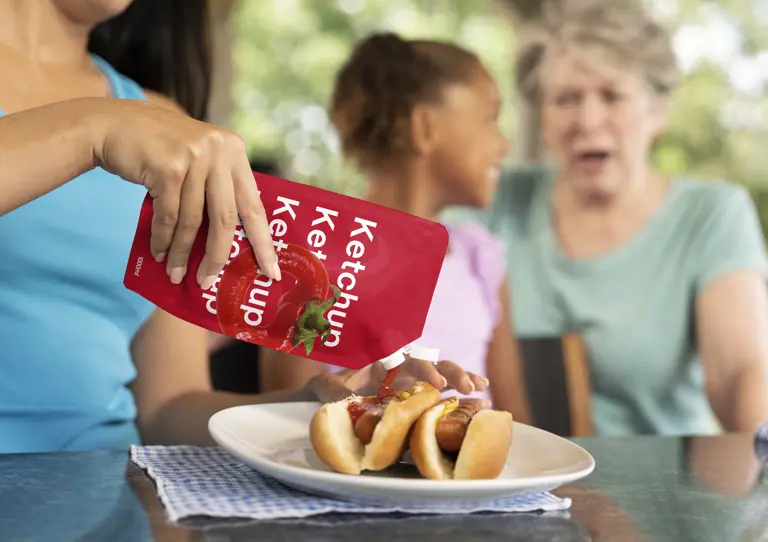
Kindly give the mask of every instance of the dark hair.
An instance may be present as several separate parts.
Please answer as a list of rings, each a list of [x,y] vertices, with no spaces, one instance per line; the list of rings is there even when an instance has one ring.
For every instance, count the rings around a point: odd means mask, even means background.
[[[410,151],[410,116],[415,106],[424,103],[439,103],[446,84],[467,82],[473,72],[481,66],[479,59],[471,52],[446,42],[419,40],[404,40],[392,33],[373,34],[358,44],[350,58],[337,75],[332,100],[330,118],[339,134],[344,155],[356,161],[363,169],[374,167],[382,160],[397,154]]]
[[[277,162],[271,158],[260,156],[251,156],[249,159],[251,170],[255,172],[271,176],[279,176],[279,166]]]
[[[199,120],[207,119],[211,82],[211,58],[207,8],[207,0],[134,0],[123,13],[96,26],[91,33],[88,45],[89,51],[105,59],[119,72],[135,81],[144,88],[163,94],[174,100],[191,116]]]

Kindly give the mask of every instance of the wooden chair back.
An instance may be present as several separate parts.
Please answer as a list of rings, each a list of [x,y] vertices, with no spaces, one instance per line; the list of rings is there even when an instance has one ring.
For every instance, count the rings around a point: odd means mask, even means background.
[[[578,334],[567,334],[561,337],[531,338],[521,339],[520,344],[527,392],[530,400],[534,425],[558,435],[580,437],[594,435],[594,430],[591,414],[591,391],[588,358],[584,342]]]

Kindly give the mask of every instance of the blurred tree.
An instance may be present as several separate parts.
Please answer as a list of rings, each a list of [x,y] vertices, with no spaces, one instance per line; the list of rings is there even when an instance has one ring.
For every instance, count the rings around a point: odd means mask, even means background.
[[[351,194],[359,194],[363,187],[361,177],[343,162],[338,150],[338,143],[326,115],[335,74],[359,39],[374,31],[393,30],[405,37],[429,37],[452,40],[477,52],[497,79],[503,95],[513,96],[510,56],[514,48],[514,34],[511,21],[494,2],[471,0],[339,0],[318,2],[311,0],[273,0],[259,2],[239,1],[233,9],[235,70],[233,127],[244,136],[251,154],[270,154],[280,160],[287,175],[292,179]],[[512,133],[518,119],[511,99],[504,111],[501,123],[507,133]]]
[[[768,237],[768,97],[768,34],[764,31],[768,23],[768,2],[764,0],[722,0],[718,2],[694,0],[679,0],[672,2],[657,0],[645,0],[656,8],[675,35],[675,44],[683,75],[681,83],[674,96],[668,130],[657,143],[654,154],[655,159],[661,170],[708,179],[726,179],[738,182],[748,187],[755,198],[765,233]]]
[[[235,70],[233,127],[245,137],[250,153],[277,157],[288,177],[350,194],[359,194],[362,189],[361,177],[342,161],[334,133],[325,114],[334,77],[357,40],[375,30],[393,30],[407,37],[425,36],[453,40],[479,53],[495,76],[504,95],[509,97],[501,123],[507,134],[514,134],[522,122],[513,87],[514,20],[536,13],[539,0],[332,0],[320,2],[309,0],[238,1],[233,9]],[[702,178],[726,178],[748,186],[756,198],[768,236],[768,31],[768,0],[643,0],[674,34],[675,46],[684,76],[672,102],[669,128],[654,148],[654,160],[667,173],[681,173]],[[519,8],[516,19],[506,8]]]

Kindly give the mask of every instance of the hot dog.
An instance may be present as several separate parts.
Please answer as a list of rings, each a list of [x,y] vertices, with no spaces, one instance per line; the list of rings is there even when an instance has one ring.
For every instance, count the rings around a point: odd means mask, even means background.
[[[495,479],[504,469],[512,440],[512,416],[507,412],[484,409],[478,409],[476,403],[463,401],[453,397],[442,401],[427,410],[415,424],[410,437],[410,450],[417,467],[422,476],[431,479]]]
[[[455,409],[448,412],[438,421],[436,429],[436,437],[438,445],[444,452],[455,453],[460,451],[469,423],[478,410],[477,404],[470,402],[460,403]]]
[[[390,390],[377,404],[367,407],[364,413],[357,417],[353,417],[354,431],[359,440],[367,445],[371,442],[375,430],[382,418],[388,404],[393,401],[401,401],[407,398],[411,394],[403,390]]]
[[[440,392],[427,382],[419,382],[410,390],[391,390],[380,399],[376,397],[350,397],[341,401],[325,404],[316,411],[310,423],[310,440],[315,451],[323,462],[337,472],[349,474],[358,474],[365,470],[379,471],[385,469],[398,461],[404,452],[412,426],[421,415],[440,401]]]

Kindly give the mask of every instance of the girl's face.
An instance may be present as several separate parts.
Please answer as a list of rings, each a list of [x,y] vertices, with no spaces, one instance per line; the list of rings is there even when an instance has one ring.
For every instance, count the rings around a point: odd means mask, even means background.
[[[509,151],[509,143],[500,130],[498,123],[501,101],[498,89],[493,79],[485,70],[479,68],[466,83],[451,85],[444,90],[441,103],[434,110],[431,136],[432,140],[427,157],[433,174],[441,185],[445,205],[463,205],[483,208],[490,203],[500,175],[502,161]]]

